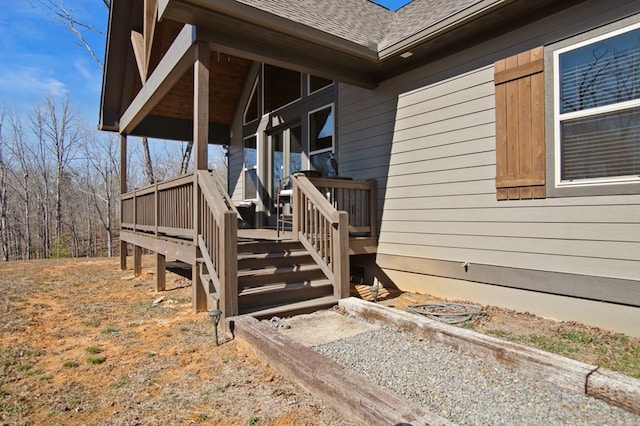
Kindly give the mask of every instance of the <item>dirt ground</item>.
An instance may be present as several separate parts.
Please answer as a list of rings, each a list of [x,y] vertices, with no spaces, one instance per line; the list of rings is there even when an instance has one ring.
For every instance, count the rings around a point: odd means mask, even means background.
[[[184,424],[247,425],[348,425],[341,415],[281,376],[254,356],[249,349],[236,341],[215,347],[212,327],[205,313],[191,314],[190,281],[168,272],[166,292],[159,294],[154,291],[153,260],[145,256],[143,275],[135,278],[131,270],[120,271],[117,259],[73,259],[2,263],[0,270],[0,425],[151,425]],[[640,378],[640,340],[576,324],[558,323],[511,311],[484,306],[483,313],[461,326],[501,337],[539,346],[561,343],[555,352],[566,350],[571,357],[600,364],[605,361],[622,365],[618,370]],[[437,302],[424,294],[384,294],[380,302],[402,308],[409,304]]]
[[[168,291],[160,295],[153,290],[152,268],[144,268],[142,276],[134,278],[131,270],[122,272],[114,259],[6,262],[0,268],[0,425],[159,425],[198,424],[235,425],[341,425],[346,423],[339,415],[259,361],[250,351],[235,341],[216,347],[213,338],[213,328],[205,313],[191,314],[190,281],[169,272],[167,279]],[[153,260],[145,258],[143,265],[153,266]]]

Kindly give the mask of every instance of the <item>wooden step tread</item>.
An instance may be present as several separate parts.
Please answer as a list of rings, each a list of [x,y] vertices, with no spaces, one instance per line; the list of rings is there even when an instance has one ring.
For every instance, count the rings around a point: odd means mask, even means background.
[[[298,250],[288,251],[274,251],[270,252],[250,253],[238,253],[238,261],[258,260],[279,259],[284,259],[289,258],[294,259],[300,257],[309,256],[309,253],[303,249]]]
[[[261,277],[277,275],[278,274],[285,274],[298,273],[313,272],[321,269],[315,262],[314,264],[290,265],[279,267],[274,266],[257,269],[239,270],[238,273],[238,278]]]
[[[238,254],[249,253],[259,253],[283,251],[304,251],[304,248],[300,242],[296,241],[271,241],[267,242],[251,242],[239,243],[237,247]]]
[[[296,291],[310,288],[327,287],[332,287],[332,282],[326,279],[321,280],[314,280],[307,282],[302,282],[285,283],[283,282],[273,283],[257,287],[248,287],[240,290],[238,294],[239,297],[263,293],[289,291]]]
[[[305,312],[311,312],[333,306],[337,304],[339,299],[332,295],[326,296],[280,306],[269,306],[256,309],[240,309],[240,314],[248,314],[257,318],[267,318],[275,316],[279,316],[292,315]]]

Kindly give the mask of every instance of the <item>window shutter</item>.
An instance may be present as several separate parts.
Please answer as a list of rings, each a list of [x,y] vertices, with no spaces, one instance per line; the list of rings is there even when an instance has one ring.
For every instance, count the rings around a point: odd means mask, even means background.
[[[545,150],[544,75],[543,46],[529,51],[495,62],[496,130],[496,187],[498,200],[545,198]]]

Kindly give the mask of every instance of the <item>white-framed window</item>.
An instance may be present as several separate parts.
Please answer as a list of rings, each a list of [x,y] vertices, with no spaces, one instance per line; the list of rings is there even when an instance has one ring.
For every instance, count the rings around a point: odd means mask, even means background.
[[[307,94],[310,95],[326,87],[330,86],[334,84],[334,80],[327,79],[320,77],[315,76],[311,74],[308,74],[307,85]]]
[[[553,51],[554,84],[554,103],[555,183],[557,187],[588,186],[640,182],[640,24],[635,24]]]
[[[258,90],[258,83],[260,79],[256,78],[248,101],[243,115],[243,124],[247,124],[255,121],[259,118],[260,114],[259,95]]]
[[[323,177],[328,177],[335,176],[337,172],[332,162],[334,150],[335,138],[334,115],[334,105],[331,104],[308,113],[309,125],[309,156],[311,165],[314,170],[321,172]]]
[[[245,138],[243,142],[243,166],[244,188],[243,196],[245,200],[256,200],[258,197],[258,160],[257,139],[257,135],[252,135]]]

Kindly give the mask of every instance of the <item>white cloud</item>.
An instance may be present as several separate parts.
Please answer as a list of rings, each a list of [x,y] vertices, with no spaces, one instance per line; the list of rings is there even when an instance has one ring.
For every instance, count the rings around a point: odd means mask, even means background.
[[[49,76],[45,70],[35,67],[19,66],[15,66],[9,69],[4,69],[0,68],[0,97],[5,97],[11,99],[49,96],[58,97],[66,96],[70,91],[63,82]]]

